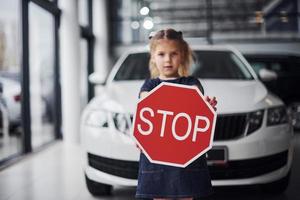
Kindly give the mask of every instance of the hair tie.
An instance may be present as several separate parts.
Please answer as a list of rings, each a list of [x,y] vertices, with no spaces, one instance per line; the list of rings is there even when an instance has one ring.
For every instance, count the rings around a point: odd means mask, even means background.
[[[181,40],[182,38],[183,40],[183,35],[182,31],[178,31],[177,33],[179,34]]]
[[[150,32],[148,39],[149,37],[149,40],[153,38],[155,36],[156,32],[152,31],[153,32]]]

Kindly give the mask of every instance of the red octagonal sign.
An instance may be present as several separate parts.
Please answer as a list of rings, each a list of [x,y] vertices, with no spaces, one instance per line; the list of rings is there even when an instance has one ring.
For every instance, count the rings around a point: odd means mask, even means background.
[[[185,167],[191,163],[210,149],[212,145],[217,114],[209,104],[205,101],[203,96],[197,87],[163,82],[151,91],[148,96],[140,100],[137,106],[133,126],[133,135],[136,141],[149,160],[154,163],[181,167]]]

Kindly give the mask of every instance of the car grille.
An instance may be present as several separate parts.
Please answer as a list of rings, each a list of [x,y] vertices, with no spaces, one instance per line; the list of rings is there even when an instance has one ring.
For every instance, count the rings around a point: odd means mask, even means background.
[[[246,121],[247,115],[245,114],[239,114],[235,115],[221,115],[217,117],[217,120],[215,130],[214,141],[218,141],[227,140],[238,138],[244,135],[246,126]]]
[[[247,120],[247,115],[248,114],[244,113],[243,114],[225,115],[221,115],[217,116],[217,120],[215,128],[214,139],[214,141],[222,141],[226,140],[235,139],[243,136],[245,132]],[[133,121],[133,116],[131,116],[131,121]]]
[[[235,161],[228,161],[225,165],[221,165],[209,166],[209,169],[212,180],[233,179],[249,178],[265,174],[276,170],[282,167],[287,164],[288,150],[280,153],[269,156],[258,158],[245,160]],[[134,161],[127,161],[108,158],[103,157],[95,155],[88,153],[88,161],[90,166],[105,173],[129,179],[137,179],[138,175],[138,162]]]
[[[88,162],[90,166],[103,172],[121,177],[131,179],[137,179],[138,167],[138,162],[132,161],[125,161],[112,159],[99,156],[88,153]]]

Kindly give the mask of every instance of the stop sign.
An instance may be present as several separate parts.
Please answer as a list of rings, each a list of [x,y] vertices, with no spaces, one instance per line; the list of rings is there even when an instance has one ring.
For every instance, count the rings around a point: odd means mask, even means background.
[[[205,100],[202,94],[196,86],[189,86],[178,84],[164,82],[149,92],[149,95],[138,102],[133,124],[133,135],[137,143],[149,160],[154,163],[181,167],[185,167],[209,150],[212,146],[213,139],[216,120],[216,113],[212,107]]]

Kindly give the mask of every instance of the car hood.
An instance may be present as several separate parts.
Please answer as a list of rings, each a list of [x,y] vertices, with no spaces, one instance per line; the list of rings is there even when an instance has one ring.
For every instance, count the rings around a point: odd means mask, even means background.
[[[20,95],[21,91],[21,86],[19,82],[14,80],[2,77],[0,77],[0,84],[2,84],[2,88],[3,92],[2,91],[3,96],[7,97],[8,98],[9,98],[16,95]]]
[[[263,84],[256,80],[249,80],[245,81],[235,80],[200,80],[204,88],[205,95],[216,97],[218,102],[217,109],[217,114],[222,114],[239,113],[248,112],[269,107],[283,104],[279,98],[269,93]],[[134,113],[138,100],[138,93],[144,81],[119,81],[111,83],[102,89],[99,96],[95,97],[91,103],[90,107],[101,107],[107,110],[118,112]]]

